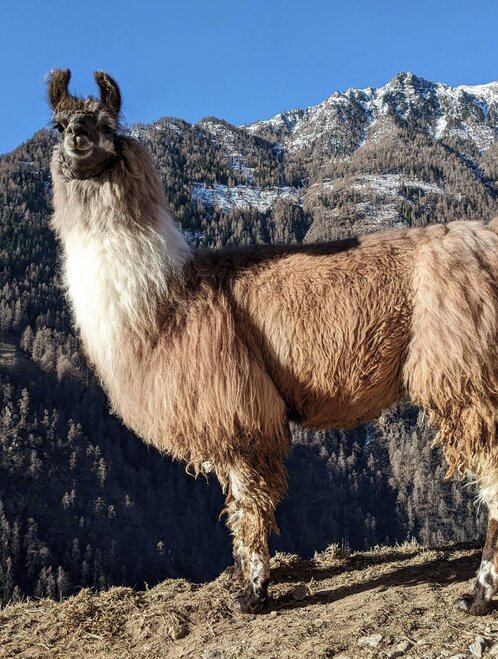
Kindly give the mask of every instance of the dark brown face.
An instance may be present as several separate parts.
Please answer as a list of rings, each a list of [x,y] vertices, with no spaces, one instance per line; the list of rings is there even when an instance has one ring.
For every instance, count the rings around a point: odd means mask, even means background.
[[[59,149],[63,171],[70,178],[82,179],[95,178],[111,167],[117,160],[118,121],[121,99],[117,84],[104,72],[96,72],[95,77],[101,90],[100,101],[92,97],[84,99],[70,95],[67,88],[70,76],[69,69],[51,72],[49,80],[49,98],[53,111],[53,126],[61,133],[62,139]]]

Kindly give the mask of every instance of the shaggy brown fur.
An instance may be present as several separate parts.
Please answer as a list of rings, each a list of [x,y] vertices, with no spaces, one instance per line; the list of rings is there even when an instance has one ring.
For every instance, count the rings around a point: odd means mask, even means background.
[[[276,528],[274,512],[287,487],[283,463],[289,444],[289,417],[306,426],[346,428],[371,419],[405,395],[424,408],[441,428],[439,437],[451,471],[474,474],[481,482],[482,495],[490,507],[491,551],[488,546],[478,581],[482,589],[459,602],[469,612],[480,613],[498,587],[498,560],[492,527],[498,517],[498,461],[496,435],[498,382],[498,228],[497,224],[463,223],[389,232],[331,244],[296,247],[261,247],[192,253],[172,219],[149,155],[136,141],[114,134],[110,146],[99,127],[102,113],[119,114],[119,92],[102,96],[85,126],[79,117],[89,109],[88,100],[66,98],[68,75],[53,73],[50,95],[57,123],[63,106],[64,143],[53,152],[54,214],[52,224],[64,246],[65,279],[84,344],[116,411],[130,428],[158,449],[186,462],[197,473],[213,470],[227,491],[228,523],[234,537],[234,554],[247,585],[235,602],[241,610],[254,611],[265,601],[269,576],[268,533]],[[76,138],[84,129],[81,153]]]

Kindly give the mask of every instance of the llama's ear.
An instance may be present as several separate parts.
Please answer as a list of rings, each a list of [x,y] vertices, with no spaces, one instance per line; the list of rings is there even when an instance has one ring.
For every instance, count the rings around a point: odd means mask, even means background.
[[[121,106],[121,96],[119,88],[113,78],[103,71],[98,70],[94,72],[94,77],[100,89],[100,98],[101,102],[112,115],[117,118],[119,114]]]
[[[68,69],[58,69],[50,71],[47,77],[49,102],[54,111],[61,101],[69,97],[68,86],[72,72]]]

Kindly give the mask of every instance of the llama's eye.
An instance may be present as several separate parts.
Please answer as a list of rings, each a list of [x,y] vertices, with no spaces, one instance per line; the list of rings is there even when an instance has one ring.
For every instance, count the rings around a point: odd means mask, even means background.
[[[53,127],[60,133],[64,132],[64,128],[62,124],[58,123],[55,123]]]

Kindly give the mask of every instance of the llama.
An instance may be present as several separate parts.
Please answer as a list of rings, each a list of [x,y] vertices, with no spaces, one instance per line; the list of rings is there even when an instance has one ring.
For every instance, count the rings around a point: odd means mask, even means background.
[[[233,603],[235,610],[254,613],[266,602],[270,573],[267,535],[276,530],[275,511],[286,491],[285,457],[289,447],[289,420],[311,428],[349,428],[375,417],[403,397],[426,410],[432,423],[440,426],[438,438],[451,472],[476,478],[489,511],[488,532],[475,588],[458,600],[458,607],[471,614],[486,613],[498,586],[498,454],[496,433],[498,392],[498,223],[462,222],[398,230],[320,245],[260,246],[219,250],[192,250],[173,219],[149,153],[137,141],[119,132],[121,97],[117,83],[103,71],[94,73],[101,99],[73,97],[68,90],[70,70],[56,70],[49,73],[48,88],[54,124],[62,136],[51,161],[54,212],[51,224],[62,244],[64,279],[82,342],[115,411],[136,434],[162,452],[186,463],[196,474],[214,472],[226,493],[227,523],[233,537],[234,577],[242,582]]]

